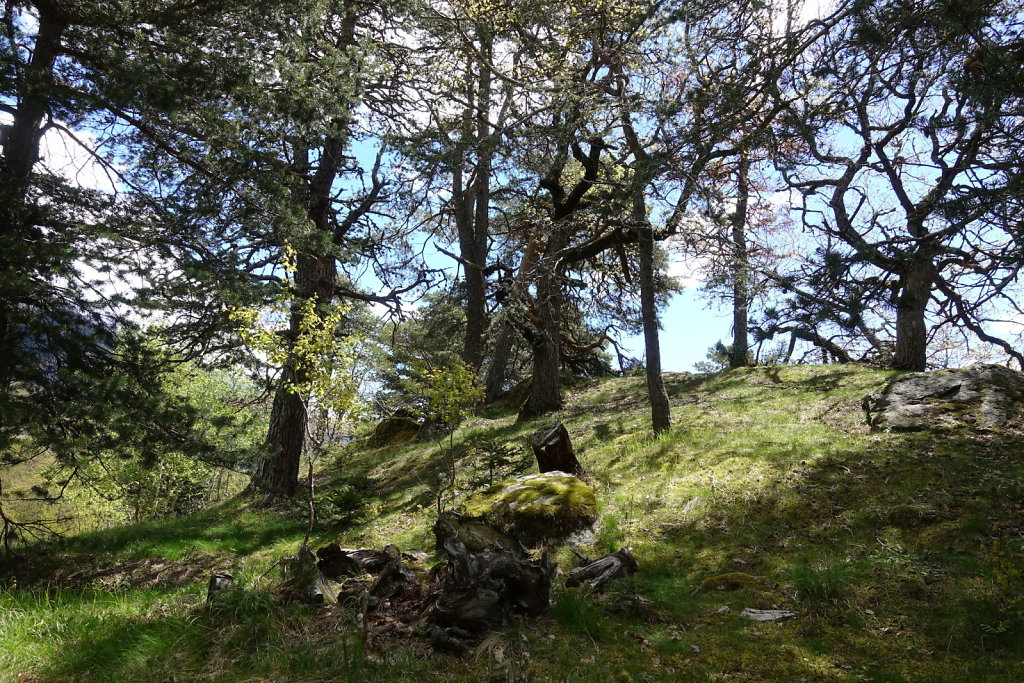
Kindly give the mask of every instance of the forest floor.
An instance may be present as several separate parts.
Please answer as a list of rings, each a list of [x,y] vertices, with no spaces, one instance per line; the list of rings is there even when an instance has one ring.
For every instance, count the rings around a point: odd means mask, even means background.
[[[572,390],[561,413],[603,510],[593,545],[579,548],[592,557],[629,545],[641,571],[598,596],[556,582],[551,609],[539,618],[517,620],[492,634],[467,658],[433,654],[425,637],[369,634],[364,646],[355,606],[282,606],[273,599],[274,561],[296,552],[306,530],[302,510],[260,510],[243,497],[195,516],[68,537],[60,543],[37,546],[0,568],[0,679],[13,681],[240,680],[663,681],[697,680],[825,681],[1024,681],[1024,425],[1018,422],[996,435],[954,431],[915,434],[871,433],[864,422],[860,398],[881,386],[890,374],[851,366],[753,368],[710,375],[667,375],[674,429],[658,438],[651,437],[643,378],[595,380]],[[325,521],[314,535],[313,548],[336,540],[343,547],[397,546],[432,551],[437,485],[450,465],[447,439],[443,444],[413,444],[367,451],[356,443],[320,473],[318,498]],[[497,473],[530,471],[533,462],[524,440],[550,418],[517,423],[513,412],[495,409],[464,424],[453,437],[457,494],[464,495]],[[214,571],[229,571],[243,589],[219,612],[205,609],[206,578]],[[773,623],[740,618],[744,608],[788,610],[796,615]],[[567,548],[554,553],[566,573],[576,563]]]

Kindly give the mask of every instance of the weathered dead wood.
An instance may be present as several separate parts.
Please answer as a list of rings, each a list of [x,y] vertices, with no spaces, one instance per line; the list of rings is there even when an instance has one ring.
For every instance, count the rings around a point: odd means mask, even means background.
[[[493,546],[496,542],[500,542],[517,554],[522,553],[522,546],[518,541],[486,524],[477,520],[466,518],[454,512],[446,511],[440,515],[434,526],[434,531],[436,542],[436,549],[441,552],[446,550],[445,542],[449,539],[459,539],[470,553],[479,553]]]
[[[224,573],[219,573],[211,576],[208,584],[207,601],[207,605],[212,605],[219,601],[223,594],[234,586],[234,579],[232,575]]]
[[[384,570],[393,559],[397,558],[412,564],[424,562],[430,556],[418,550],[400,551],[394,544],[389,544],[382,549],[343,549],[335,542],[316,550],[316,554],[319,559],[317,566],[326,578],[339,581],[346,577],[357,576],[363,574],[377,574]]]
[[[585,583],[593,590],[598,591],[602,590],[606,584],[613,580],[630,576],[638,572],[638,565],[629,548],[623,548],[617,552],[592,560],[573,550],[580,560],[580,565],[571,571],[566,581],[566,587],[576,587]]]
[[[293,557],[286,558],[280,561],[282,572],[283,581],[277,588],[278,595],[285,602],[334,603],[338,599],[335,592],[318,568],[316,557],[308,547],[303,545]]]
[[[531,445],[537,460],[540,473],[559,471],[578,476],[585,474],[575,455],[569,434],[563,423],[557,422],[539,429],[531,436]]]
[[[423,615],[424,624],[430,626],[432,643],[439,649],[462,651],[473,641],[518,613],[534,616],[545,610],[549,604],[551,580],[557,565],[546,554],[538,561],[521,559],[500,541],[480,553],[471,553],[457,537],[444,540],[444,548],[449,558],[445,566],[433,574],[437,583],[429,598],[429,604]]]
[[[396,546],[389,544],[384,550],[388,557],[387,563],[380,569],[378,577],[368,591],[369,595],[380,600],[392,597],[402,590],[406,586],[416,580],[415,574],[405,566],[401,560],[401,555]]]

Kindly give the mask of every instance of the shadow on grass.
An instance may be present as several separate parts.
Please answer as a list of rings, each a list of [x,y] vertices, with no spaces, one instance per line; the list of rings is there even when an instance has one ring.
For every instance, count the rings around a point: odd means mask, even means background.
[[[734,571],[755,576],[766,586],[753,594],[716,593],[705,598],[708,604],[793,609],[799,616],[785,624],[781,639],[801,651],[826,641],[830,657],[881,680],[961,680],[972,675],[991,680],[1020,680],[1024,647],[1024,545],[1021,534],[1024,524],[1024,466],[1016,455],[1024,451],[1024,435],[1011,432],[998,435],[948,433],[891,435],[808,461],[779,463],[768,486],[730,494],[712,492],[704,499],[705,513],[685,522],[662,525],[660,537],[647,544],[649,585],[668,595],[661,599],[664,609],[672,609],[671,591],[663,586],[683,588],[682,575],[695,582]],[[735,629],[749,628],[738,619]]]
[[[86,591],[63,591],[41,603],[34,597],[24,597],[25,619],[33,619],[33,601],[44,608],[34,629],[50,629],[46,644],[35,647],[34,663],[21,664],[19,673],[33,680],[60,681],[96,680],[101,681],[238,680],[257,679],[350,680],[382,680],[388,677],[371,675],[374,667],[327,613],[300,607],[282,607],[268,604],[266,611],[238,614],[211,614],[203,607],[195,607],[175,613],[160,613],[154,608],[163,595],[134,593],[119,597],[124,602],[113,606],[114,613],[105,613],[104,606],[119,599]],[[309,631],[310,621],[322,627]]]
[[[184,518],[149,522],[86,533],[60,543],[57,548],[71,552],[98,552],[124,554],[131,556],[165,557],[195,549],[215,551],[227,551],[241,555],[247,555],[285,540],[301,538],[305,530],[305,523],[297,517],[280,515],[274,511],[254,517],[228,515],[224,519],[210,513]]]

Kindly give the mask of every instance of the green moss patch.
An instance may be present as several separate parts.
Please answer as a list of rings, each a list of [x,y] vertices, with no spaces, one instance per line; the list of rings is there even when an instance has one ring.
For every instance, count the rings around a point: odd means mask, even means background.
[[[761,587],[761,579],[746,573],[740,572],[732,572],[711,577],[702,581],[699,587],[699,591],[703,592],[718,591],[731,591],[743,589],[755,589]]]
[[[524,545],[534,546],[547,541],[563,540],[574,533],[590,529],[599,516],[596,497],[593,490],[578,478],[559,472],[523,476],[496,484],[471,496],[464,505],[464,514],[469,517],[479,519],[520,540]]]

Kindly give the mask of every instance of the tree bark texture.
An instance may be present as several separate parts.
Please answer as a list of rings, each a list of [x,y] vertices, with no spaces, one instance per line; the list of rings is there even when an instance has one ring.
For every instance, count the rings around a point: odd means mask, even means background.
[[[896,335],[893,367],[900,370],[922,371],[926,369],[928,331],[925,319],[925,314],[937,272],[931,257],[926,252],[916,255],[899,281],[900,291],[897,301]]]
[[[563,399],[561,392],[561,335],[562,293],[559,273],[551,258],[544,258],[540,264],[537,283],[537,329],[531,341],[533,349],[533,372],[530,396],[521,409],[519,415],[520,419],[538,416],[561,408]],[[564,241],[561,230],[556,228],[546,251],[546,255],[556,255]]]
[[[748,264],[748,251],[746,237],[746,228],[749,198],[749,185],[748,180],[749,162],[744,155],[741,159],[737,172],[737,198],[735,210],[730,219],[732,254],[731,268],[733,315],[733,340],[729,357],[729,365],[733,368],[749,366],[748,319],[748,312],[750,300],[750,272]]]
[[[645,367],[649,401],[651,408],[653,433],[658,434],[669,430],[671,426],[669,401],[662,376],[659,334],[659,325],[656,303],[653,259],[654,255],[654,241],[650,225],[644,225],[639,236],[640,265],[639,274],[641,294],[641,314],[644,332],[646,361]]]
[[[490,57],[491,46],[490,37],[482,36],[480,42],[481,59],[470,60],[467,71],[468,107],[463,118],[462,144],[468,144],[475,132],[476,142],[476,161],[469,188],[465,187],[464,174],[465,153],[461,150],[456,154],[453,172],[453,193],[454,211],[466,290],[466,328],[462,356],[464,361],[474,369],[480,369],[484,358],[484,335],[487,327],[486,304],[486,268],[489,226],[491,158],[493,153],[488,137],[490,132],[491,73],[486,64]],[[474,78],[474,66],[478,70]]]
[[[3,155],[0,161],[0,273],[21,270],[31,244],[37,240],[36,228],[32,227],[31,209],[26,203],[32,171],[38,158],[43,124],[50,102],[50,90],[54,84],[53,68],[61,47],[62,38],[68,23],[49,7],[39,8],[39,26],[31,60],[23,76],[27,84],[21,88],[24,94],[12,117],[11,123],[1,137]],[[0,348],[9,349],[14,344],[17,324],[12,306],[14,292],[7,291],[0,298]],[[0,390],[6,390],[12,380],[11,354],[0,352]]]
[[[286,363],[276,389],[265,446],[268,456],[260,465],[252,480],[252,486],[267,491],[269,500],[278,496],[293,497],[297,489],[301,457],[305,443],[308,414],[304,398],[288,389],[291,384],[302,384],[308,379],[299,359],[291,357]],[[310,148],[296,142],[293,152],[297,177],[310,179],[294,190],[295,201],[306,209],[306,215],[314,232],[331,237],[330,241],[337,245],[344,235],[335,232],[332,225],[332,196],[334,184],[341,170],[347,145],[347,120],[337,120],[335,134],[324,137],[316,171],[310,174]],[[318,311],[328,307],[336,298],[337,264],[333,253],[312,254],[299,246],[295,274],[295,296],[286,337],[292,345],[300,334],[301,317],[299,313],[302,303],[314,297]],[[348,11],[342,23],[344,45],[355,46],[356,15],[353,1],[348,1]]]

